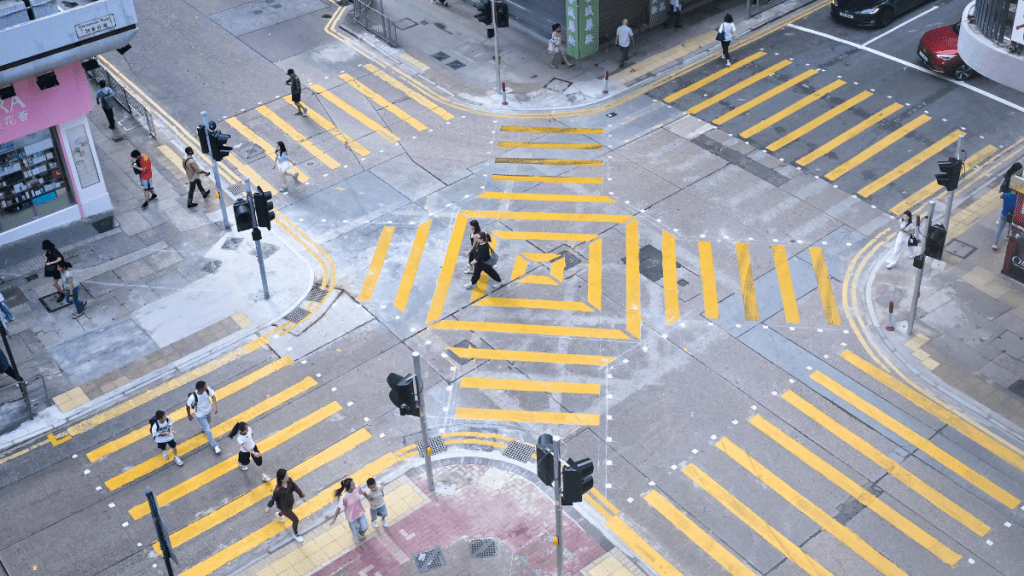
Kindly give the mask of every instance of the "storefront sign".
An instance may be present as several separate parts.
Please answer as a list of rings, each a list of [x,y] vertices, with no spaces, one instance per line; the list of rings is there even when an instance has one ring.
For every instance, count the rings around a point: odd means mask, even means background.
[[[1024,44],[1024,0],[1018,0],[1014,21],[1011,30],[1011,40],[1019,44]]]
[[[37,86],[34,76],[13,83],[16,95],[11,98],[0,100],[0,143],[4,143],[83,116],[90,112],[93,106],[93,99],[86,75],[80,63],[76,62],[55,70],[59,85],[44,91]]]
[[[582,59],[598,51],[599,37],[599,25],[598,10],[599,0],[567,0],[566,5],[567,16],[566,33],[568,54],[575,59]]]
[[[75,25],[75,29],[78,37],[80,39],[111,29],[115,28],[116,24],[114,14],[108,14],[106,16]]]

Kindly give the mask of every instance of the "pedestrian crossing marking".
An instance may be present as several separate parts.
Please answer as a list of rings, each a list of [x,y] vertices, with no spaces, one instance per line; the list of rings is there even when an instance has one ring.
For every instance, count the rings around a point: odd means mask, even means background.
[[[787,323],[800,323],[800,317],[786,251],[785,246],[781,245],[772,245],[773,253],[777,276],[780,288],[781,298],[783,304],[785,317]]]
[[[675,237],[663,229],[662,238],[662,266],[665,306],[666,328],[680,319],[680,312],[678,290],[678,276],[675,252]]]
[[[543,352],[493,349],[485,348],[456,348],[448,347],[449,352],[463,359],[502,360],[513,362],[530,362],[598,366],[605,366],[613,361],[615,357],[594,355]]]
[[[630,215],[547,212],[525,212],[503,211],[468,210],[461,213],[467,218],[503,220],[531,220],[544,221],[606,223],[621,224],[636,218]]]
[[[567,233],[545,232],[523,231],[494,231],[493,235],[501,239],[510,240],[534,240],[573,243],[581,243],[596,239],[598,235],[585,233]],[[548,254],[544,253],[537,256],[548,256],[552,259],[560,255],[557,254]]]
[[[603,149],[603,145],[595,143],[555,143],[533,142],[499,141],[497,146],[507,148],[523,148],[546,149],[565,149],[588,150],[598,150]]]
[[[719,312],[712,249],[712,244],[708,241],[698,241],[703,296],[705,307],[705,317],[708,319],[715,319],[719,318]]]
[[[821,426],[846,443],[928,501],[938,509],[980,536],[987,534],[990,528],[981,521],[888,456],[792,391],[786,391],[781,397]],[[838,485],[846,491],[846,486],[855,491],[861,487],[853,485]],[[870,502],[877,500],[872,494],[864,497]],[[798,456],[804,452],[799,451],[793,453]]]
[[[432,221],[431,219],[417,226],[417,231],[413,241],[407,261],[394,303],[395,306],[399,311],[404,312],[408,302],[414,282],[422,257],[428,237]]]
[[[255,109],[285,134],[289,138],[298,143],[303,147],[315,158],[332,170],[340,167],[341,165],[329,155],[310,141],[275,112],[271,110],[265,105],[260,105]]]
[[[218,478],[234,470],[237,466],[237,461],[230,459],[224,459],[213,466],[195,475],[173,487],[156,495],[158,506],[165,506],[204,487]],[[296,436],[341,410],[341,406],[335,401],[260,441],[259,446],[262,454],[281,445],[286,441]],[[129,511],[133,519],[138,520],[150,514],[148,502],[137,505]]]
[[[734,556],[728,549],[699,526],[685,514],[672,505],[664,496],[654,490],[644,496],[644,500],[706,553],[716,561],[730,574],[734,576],[757,576],[757,574],[741,561]]]
[[[740,133],[741,137],[747,139],[770,127],[780,121],[790,116],[835,90],[846,84],[841,80],[837,80],[820,89],[762,121],[747,129]]]
[[[357,300],[362,301],[368,301],[372,298],[381,271],[395,230],[395,226],[385,226],[382,229],[376,248],[372,257],[368,272]]]
[[[416,119],[394,104],[366,86],[347,73],[341,73],[339,77],[362,94],[367,98],[399,118],[418,131],[423,131],[427,129],[426,125]]]
[[[945,148],[957,140],[960,135],[965,133],[955,129],[953,132],[928,147],[886,174],[865,186],[858,191],[858,196],[869,197],[882,188],[890,184],[937,154],[941,153]]]
[[[906,440],[950,470],[963,478],[980,490],[1009,508],[1015,508],[1020,504],[1020,500],[920,435],[865,400],[854,394],[818,370],[810,375],[811,379],[820,384],[858,410]]]
[[[736,107],[732,110],[720,116],[712,121],[715,125],[720,125],[741,115],[781,93],[795,86],[817,74],[818,70],[808,70],[793,78]]]
[[[500,131],[507,132],[532,133],[548,133],[571,134],[603,134],[604,130],[600,128],[572,128],[550,127],[539,127],[519,126],[507,125],[501,127]]]
[[[460,254],[460,248],[465,234],[468,218],[464,212],[459,212],[456,217],[449,242],[442,265],[440,274],[426,319],[426,324],[436,321],[441,316],[446,298],[451,285],[452,279]]]
[[[371,152],[357,141],[348,135],[340,131],[340,129],[324,117],[310,107],[306,107],[307,116],[320,126],[347,146],[351,150],[361,156],[368,156]]]
[[[749,255],[749,247],[747,243],[743,242],[739,242],[735,244],[738,265],[742,296],[744,305],[745,319],[748,321],[759,321],[759,316],[756,298],[756,292],[752,267]]]
[[[459,407],[456,410],[456,419],[473,420],[482,420],[537,423],[562,425],[595,426],[600,425],[600,414],[579,414],[555,412],[508,410],[483,409]]]
[[[684,96],[696,91],[696,90],[717,80],[767,55],[765,52],[757,52],[737,62],[730,67],[724,68],[666,97],[663,102],[672,103]]]
[[[821,300],[827,323],[833,326],[837,326],[841,324],[840,314],[835,299],[831,283],[831,278],[828,273],[824,257],[822,248],[817,246],[808,248],[808,252],[811,257],[819,291],[819,295]]]
[[[801,166],[805,166],[831,152],[838,147],[902,108],[902,104],[894,103],[881,110],[823,145],[797,160],[796,163]]]
[[[828,173],[824,177],[829,180],[835,180],[861,164],[865,161],[876,155],[908,134],[929,121],[931,118],[925,115],[921,115],[887,135]]]
[[[492,174],[492,181],[513,181],[532,182],[551,183],[574,184],[603,184],[603,177],[597,177],[554,176],[530,175],[508,175]]]
[[[419,92],[413,89],[372,64],[363,64],[364,68],[394,88],[399,90],[418,103],[447,122],[455,118],[452,114],[424,96]]]
[[[263,150],[269,158],[276,158],[276,147],[272,145],[261,137],[235,117],[231,117],[224,120],[243,137],[255,144]],[[310,179],[303,171],[293,164],[293,170],[298,173],[300,182],[305,182]],[[240,168],[244,165],[239,162],[235,165]],[[250,180],[256,180],[250,176]]]
[[[301,381],[247,409],[231,419],[211,427],[214,438],[229,433],[236,421],[253,421],[260,415],[283,404],[317,385],[313,378],[307,377]],[[161,455],[155,455],[149,459],[114,477],[104,483],[108,490],[113,491],[148,474],[171,462],[171,460],[164,460]],[[178,455],[183,455],[200,448],[208,442],[206,435],[202,432],[177,445]]]
[[[787,145],[806,135],[817,128],[863,101],[872,96],[872,92],[868,91],[863,91],[817,117],[768,145],[766,149],[770,151],[777,151]]]
[[[486,192],[476,197],[482,199],[511,200],[530,201],[553,202],[596,203],[616,203],[613,199],[607,196],[563,194],[511,193],[513,192]]]
[[[567,394],[590,394],[595,395],[600,394],[600,384],[569,382],[509,379],[469,377],[462,377],[460,381],[460,387],[464,388],[487,389],[506,390],[528,392],[560,393]]]
[[[944,187],[934,182],[930,182],[918,191],[901,201],[890,209],[890,213],[899,215],[906,211],[923,202],[930,196],[944,189]],[[968,157],[964,163],[963,169],[965,174],[971,171],[999,150],[991,145],[987,145],[978,152]]]
[[[610,530],[620,539],[640,558],[660,576],[683,576],[681,572],[673,566],[620,518],[617,516],[608,520],[605,525]]]
[[[588,255],[588,302],[593,309],[597,311],[602,311],[603,273],[602,242],[602,238],[597,238],[589,244]]]
[[[694,115],[704,110],[770,76],[792,64],[790,60],[783,60],[774,64],[770,67],[740,81],[726,89],[721,91],[714,95],[703,99],[702,101],[686,110],[688,114]]]
[[[252,186],[253,185],[266,191],[270,191],[272,195],[277,193],[276,188],[263,179],[251,166],[239,163],[236,167],[243,177],[249,177]],[[299,182],[304,182],[310,179],[303,173],[293,163],[293,170],[299,175]],[[287,227],[282,226],[286,231],[290,232]],[[229,157],[229,161],[234,159]],[[279,219],[282,216],[278,214]]]
[[[626,244],[625,248],[626,264],[626,308],[627,332],[639,340],[641,336],[641,328],[642,324],[639,264],[639,222],[634,219],[626,225]]]
[[[630,340],[629,336],[617,329],[609,329],[569,326],[560,326],[512,323],[461,321],[457,320],[442,320],[432,325],[431,329],[446,330],[457,330],[538,335],[545,336],[586,338],[620,340]]]
[[[799,547],[774,528],[695,465],[691,463],[683,469],[684,473],[744,523],[756,532],[768,543],[809,574],[817,576],[833,576],[831,572],[826,569],[815,560],[809,556]]]
[[[493,160],[498,164],[521,164],[544,165],[559,165],[582,166],[603,166],[603,161],[599,160],[571,159],[549,159],[527,158],[516,158],[498,157]]]
[[[370,118],[358,110],[323,87],[317,84],[313,84],[309,86],[316,94],[322,97],[335,106],[347,113],[353,118],[378,134],[390,142],[395,143],[399,142],[399,137],[395,135],[376,121]]]
[[[570,301],[550,300],[517,298],[508,298],[488,296],[476,302],[475,305],[508,308],[521,308],[555,310],[582,312],[590,312],[594,310],[585,303]]]
[[[285,356],[250,373],[235,381],[220,388],[217,392],[217,399],[222,400],[240,391],[254,383],[293,363],[291,357]],[[140,440],[151,437],[151,430],[149,424],[108,442],[86,454],[89,461],[93,462],[110,455]],[[141,396],[132,408],[138,407],[161,395],[165,394],[190,381],[199,377],[209,371],[205,371],[198,373],[189,373],[180,378],[168,383],[176,385],[163,387],[153,390],[158,394]],[[179,422],[186,418],[185,407],[172,411],[168,411],[167,415],[173,422]],[[230,357],[229,361],[235,359],[241,355]],[[183,398],[180,403],[185,403]]]

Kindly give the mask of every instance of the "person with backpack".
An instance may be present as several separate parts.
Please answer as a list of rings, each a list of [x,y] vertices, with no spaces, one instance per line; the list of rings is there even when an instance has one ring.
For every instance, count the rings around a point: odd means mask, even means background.
[[[189,420],[198,419],[201,426],[216,454],[220,454],[221,450],[214,437],[211,427],[212,415],[218,412],[216,396],[214,390],[206,385],[205,381],[200,380],[195,383],[195,392],[189,394],[186,401],[186,413]]]
[[[114,112],[113,107],[116,102],[115,94],[113,90],[107,86],[105,81],[102,80],[98,82],[100,87],[96,94],[96,103],[100,105],[108,121],[109,129],[114,130],[115,126]]]
[[[236,439],[240,446],[238,457],[239,468],[243,471],[248,470],[248,465],[251,459],[258,467],[264,482],[268,482],[272,479],[265,473],[262,456],[253,438],[253,430],[246,422],[240,421],[236,422],[232,430],[229,434],[229,438]]]
[[[377,517],[380,517],[384,528],[389,528],[386,518],[388,514],[384,498],[384,492],[382,488],[377,485],[374,478],[369,478],[366,483],[366,489],[364,494],[370,506],[370,519],[371,523],[375,528],[378,527]]]
[[[301,98],[302,88],[301,81],[292,68],[287,70],[288,78],[285,83],[290,85],[292,102],[296,106],[297,110],[296,115],[306,116],[306,107],[301,102]]]
[[[174,438],[175,431],[172,427],[173,421],[166,414],[164,410],[157,410],[153,418],[149,420],[151,434],[156,442],[158,449],[162,451],[163,458],[167,461],[168,457],[167,447],[171,448],[174,457],[174,461],[177,465],[182,466],[183,462],[178,455]]]
[[[300,499],[304,500],[304,494],[294,481],[288,475],[286,469],[279,469],[276,474],[277,484],[265,509],[265,513],[270,511],[276,503],[278,510],[276,516],[280,522],[284,523],[286,517],[292,521],[293,537],[299,543],[304,541],[298,531],[299,519],[292,510],[295,504],[293,494],[297,493]]]
[[[193,202],[194,192],[197,187],[205,200],[210,193],[204,189],[201,182],[201,175],[209,176],[210,172],[202,171],[194,157],[194,150],[190,147],[185,148],[186,157],[183,161],[183,165],[189,185],[187,204],[187,208],[192,208],[199,205]]]
[[[361,500],[363,493],[362,489],[350,478],[343,479],[339,488],[335,490],[334,495],[339,502],[330,524],[333,525],[343,510],[352,532],[353,542],[358,545],[364,539],[369,527]]]
[[[466,289],[472,289],[480,279],[481,273],[485,273],[497,282],[501,283],[501,278],[492,266],[497,262],[496,255],[492,250],[490,245],[491,239],[488,233],[481,231],[479,234],[480,240],[474,249],[471,257],[474,268],[470,283],[466,284]]]
[[[75,283],[74,274],[71,270],[72,263],[62,260],[56,264],[61,275],[64,286],[61,294],[66,294],[66,301],[75,306],[76,312],[72,314],[72,319],[79,319],[84,313],[84,309],[88,301],[80,301],[78,296],[80,285]]]
[[[993,250],[998,250],[999,246],[999,239],[1006,224],[1012,221],[1013,212],[1017,203],[1016,192],[1009,186],[1013,176],[1020,172],[1024,166],[1019,162],[1015,162],[1007,171],[1004,176],[1000,189],[1003,205],[998,219],[992,247]]]

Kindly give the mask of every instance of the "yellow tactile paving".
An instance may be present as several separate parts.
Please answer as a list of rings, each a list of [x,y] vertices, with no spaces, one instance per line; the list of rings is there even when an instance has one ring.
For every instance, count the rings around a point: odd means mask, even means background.
[[[700,48],[714,44],[717,31],[709,31],[699,36],[691,38],[676,46],[647,58],[610,76],[611,80],[624,84],[676,62]]]
[[[951,217],[949,229],[947,235],[947,243],[965,232],[976,222],[1000,207],[1001,203],[999,188],[998,186],[989,191],[969,205],[959,210]]]
[[[243,312],[237,312],[230,317],[234,320],[240,329],[248,328],[253,323],[251,319]]]
[[[185,171],[182,162],[183,159],[168,146],[162,144],[157,147],[163,156],[167,159],[169,164],[174,167],[176,172],[185,175]]]
[[[67,412],[88,402],[89,399],[80,386],[76,387],[66,392],[53,397],[53,401],[62,412]]]

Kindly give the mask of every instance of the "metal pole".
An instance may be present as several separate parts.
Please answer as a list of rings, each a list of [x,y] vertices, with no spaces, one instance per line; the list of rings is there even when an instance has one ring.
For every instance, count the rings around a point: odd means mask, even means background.
[[[950,224],[953,201],[954,199],[955,189],[948,192],[948,195],[946,205],[946,211],[944,219],[944,227],[948,230]],[[965,134],[960,134],[957,143],[955,157],[958,161],[962,161],[961,157],[963,149],[963,145]]]
[[[257,225],[255,208],[251,188],[251,183],[249,177],[244,177],[246,197],[250,208],[250,216],[253,220],[252,235],[255,242],[257,255],[265,299],[269,299],[269,292],[263,257],[261,247],[261,240],[262,236]]]
[[[923,263],[921,268],[917,272],[911,306],[910,315],[908,323],[908,335],[913,335],[913,331],[918,301],[920,293],[920,287],[922,280],[924,269],[924,262],[928,258],[923,256],[926,252],[928,243],[928,235],[926,231],[923,240],[921,243]],[[929,200],[928,213],[926,228],[930,227],[936,203],[935,200]]]
[[[10,366],[13,370],[21,393],[26,406],[29,419],[34,418],[32,407],[27,384],[21,376],[16,364],[14,357],[11,351],[7,337],[8,333],[6,327],[6,323],[0,320],[0,337],[2,337],[3,343]]]
[[[555,526],[556,559],[557,565],[557,576],[564,576],[564,570],[563,563],[564,557],[562,535],[562,467],[560,457],[560,436],[554,436],[553,439],[555,472],[554,479],[554,491],[556,505]]]
[[[222,217],[225,229],[230,230],[230,225],[227,214],[225,202],[223,197],[221,181],[218,169],[218,163],[213,159],[212,150],[212,144],[210,140],[209,128],[209,124],[206,111],[202,111],[201,116],[206,136],[208,149],[211,151],[210,156],[210,160],[215,181],[215,185],[217,190],[217,195],[219,200],[222,213]]]
[[[494,44],[496,67],[496,85],[499,93],[503,93],[500,70],[500,56],[498,34],[498,29],[496,13],[496,1],[491,1],[492,21],[494,32]]]
[[[414,368],[415,381],[420,419],[422,440],[424,448],[426,472],[428,484],[428,489],[432,492],[436,491],[433,476],[431,456],[432,456],[432,449],[429,443],[426,409],[423,388],[423,381],[421,376],[420,357],[419,352],[412,352]]]

